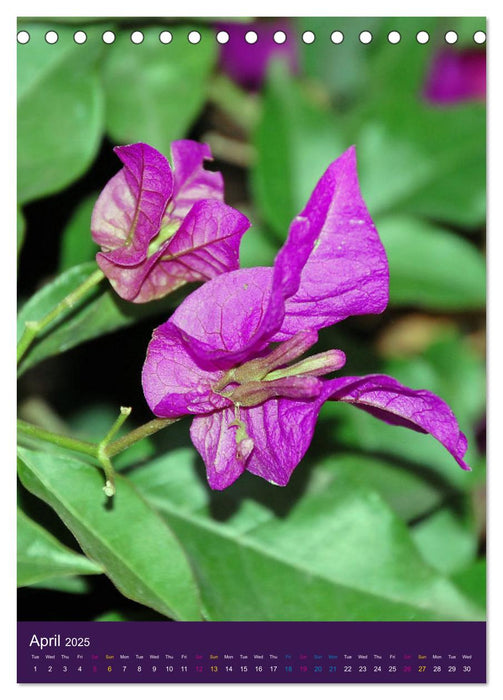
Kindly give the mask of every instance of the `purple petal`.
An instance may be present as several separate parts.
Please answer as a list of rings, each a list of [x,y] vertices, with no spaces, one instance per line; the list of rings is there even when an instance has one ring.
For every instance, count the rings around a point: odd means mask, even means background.
[[[271,268],[252,268],[237,270],[220,276],[206,283],[188,296],[171,317],[172,323],[180,328],[185,339],[189,343],[192,351],[200,358],[219,363],[222,368],[229,368],[254,355],[266,346],[268,341],[264,341],[264,321],[269,299],[273,272]],[[280,326],[276,325],[272,333]]]
[[[100,195],[94,208],[91,221],[91,228],[94,241],[102,247],[102,253],[97,253],[97,261],[100,266],[106,266],[106,262],[128,266],[136,265],[145,259],[149,243],[158,233],[165,210],[173,189],[173,176],[168,162],[164,156],[147,144],[140,143],[119,147],[114,149],[125,166],[108,183]]]
[[[194,360],[178,329],[168,321],[154,330],[151,342],[148,347],[147,354],[142,373],[142,382],[145,398],[150,408],[156,416],[165,418],[191,414],[205,413],[230,405],[230,401],[212,392],[212,388],[222,376],[222,372],[209,370],[203,367]]]
[[[284,398],[270,400],[259,406],[241,410],[241,417],[245,424],[247,433],[254,443],[254,448],[249,457],[246,466],[248,471],[276,485],[285,486],[288,482],[292,473],[303,457],[311,442],[318,414],[323,401],[319,399],[308,401],[298,401]]]
[[[459,50],[451,47],[438,51],[433,60],[425,88],[425,98],[431,102],[438,104],[449,104],[471,100],[484,100],[486,96],[486,56],[484,50],[476,49]]]
[[[248,219],[235,209],[216,200],[205,200],[195,204],[174,236],[163,245],[139,273],[141,281],[133,300],[140,303],[162,297],[188,282],[205,281],[226,272],[239,268],[239,246],[242,235],[250,226]]]
[[[224,189],[223,178],[220,172],[214,172],[204,169],[204,160],[212,160],[211,150],[207,144],[203,144],[190,140],[180,140],[172,142],[171,149],[174,171],[174,180],[173,195],[174,209],[170,212],[169,217],[183,218],[197,201],[205,199],[216,199],[223,202],[224,196]]]
[[[307,327],[317,329],[334,324],[352,315],[380,313],[385,309],[388,300],[389,280],[388,264],[383,246],[360,193],[356,167],[355,148],[351,147],[334,162],[329,167],[318,183],[305,208],[297,218],[306,218],[310,225],[306,240],[313,248],[303,268],[299,288],[286,302],[284,320],[280,332],[273,340],[282,340]],[[284,257],[283,263],[287,268],[289,259],[292,265],[296,264],[296,246],[290,241],[291,231],[288,239],[280,254]]]
[[[281,398],[267,401],[262,405],[251,408],[241,408],[239,418],[246,430],[246,437],[241,443],[237,439],[236,417],[233,409],[226,409],[207,416],[196,417],[192,423],[191,432],[192,441],[206,464],[208,479],[211,488],[221,490],[233,483],[245,469],[276,485],[285,486],[288,482],[293,471],[304,455],[310,444],[322,400],[302,401]]]
[[[235,420],[234,408],[228,408],[222,411],[217,411],[209,415],[195,417],[192,423],[190,431],[192,442],[205,462],[208,481],[211,488],[217,490],[222,490],[228,487],[244,472],[250,449],[254,447],[249,441],[238,443],[236,439],[237,426],[230,426]]]
[[[440,442],[454,457],[459,465],[466,470],[471,470],[463,459],[467,449],[467,441],[465,435],[460,431],[456,418],[447,404],[437,396],[427,391],[411,389],[402,385],[394,378],[384,375],[370,375],[361,377],[347,377],[325,381],[324,396],[332,400],[350,403],[361,409],[390,424],[409,428],[416,431],[430,434]]]
[[[303,267],[312,249],[314,239],[307,219],[297,216],[292,224],[288,241],[277,256],[274,268],[255,268],[243,269],[217,277],[193,293],[182,303],[171,319],[191,340],[191,348],[199,356],[229,367],[253,356],[264,348],[279,329],[283,321],[285,299],[296,291]]]

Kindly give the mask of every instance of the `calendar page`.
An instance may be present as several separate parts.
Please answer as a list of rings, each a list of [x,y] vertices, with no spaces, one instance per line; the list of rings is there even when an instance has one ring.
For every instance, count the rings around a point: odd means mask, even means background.
[[[19,17],[17,29],[18,476],[17,543],[18,683],[137,683],[482,684],[486,682],[485,417],[486,22],[484,17],[302,17]]]

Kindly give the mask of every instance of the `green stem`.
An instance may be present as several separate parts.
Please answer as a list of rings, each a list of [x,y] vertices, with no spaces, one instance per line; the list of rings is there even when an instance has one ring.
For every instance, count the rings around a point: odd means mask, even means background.
[[[46,327],[66,311],[70,309],[95,286],[104,279],[104,273],[99,268],[80,284],[75,290],[69,294],[41,319],[34,321],[26,321],[25,328],[17,346],[17,364],[22,359],[34,340],[44,331]]]
[[[88,455],[88,456],[97,457],[97,445],[84,441],[58,434],[44,429],[20,419],[17,422],[18,432],[30,437],[54,444],[60,447],[73,451]]]
[[[108,457],[112,457],[122,452],[140,440],[153,434],[174,423],[178,422],[181,418],[167,418],[165,419],[154,419],[148,422],[109,444],[105,451]]]
[[[110,441],[130,414],[131,408],[121,407],[121,413],[103,440],[96,444],[54,433],[22,420],[17,421],[18,432],[30,437],[54,444],[63,448],[93,457],[98,460],[105,472],[106,483],[104,490],[107,496],[111,497],[115,494],[114,471],[110,458],[124,451],[137,442],[180,420],[180,418],[169,419],[154,419],[131,431],[124,436],[110,443]]]
[[[115,495],[115,473],[110,459],[105,450],[115,434],[116,434],[131,412],[131,407],[121,407],[119,416],[118,417],[107,434],[98,445],[97,450],[97,456],[104,470],[106,479],[106,483],[103,489],[105,493],[109,498]]]

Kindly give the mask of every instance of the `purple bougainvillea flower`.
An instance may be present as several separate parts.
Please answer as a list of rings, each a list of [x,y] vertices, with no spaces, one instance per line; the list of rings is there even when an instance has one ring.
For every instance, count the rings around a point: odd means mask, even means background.
[[[383,312],[388,300],[388,266],[385,252],[362,198],[357,179],[355,151],[352,147],[330,166],[320,180],[304,210],[293,220],[286,243],[277,256],[273,268],[242,269],[221,275],[190,294],[168,321],[153,331],[143,371],[143,392],[154,414],[162,418],[194,414],[191,439],[205,461],[210,487],[220,490],[230,485],[245,469],[277,485],[285,485],[310,444],[319,410],[326,400],[342,401],[367,411],[386,422],[433,435],[450,451],[462,468],[469,469],[463,460],[467,445],[451,410],[440,398],[428,392],[409,389],[390,377],[378,374],[361,377],[324,378],[345,365],[345,355],[339,348],[301,358],[317,342],[318,330],[353,315]]]
[[[449,104],[473,100],[485,100],[486,94],[486,58],[485,51],[480,49],[468,49],[460,50],[450,47],[437,52],[433,60],[425,89],[425,97],[431,102],[437,104]]]
[[[266,76],[269,61],[273,58],[282,58],[292,73],[296,73],[298,69],[298,53],[293,31],[288,21],[283,19],[270,21],[264,20],[245,24],[241,23],[222,22],[218,23],[217,28],[229,32],[229,41],[221,46],[220,53],[220,64],[223,70],[235,81],[246,89],[254,91],[260,88]],[[256,31],[258,38],[256,44],[250,44],[245,40],[245,36],[248,31]],[[287,35],[284,44],[277,43],[273,38],[276,31],[282,31]]]
[[[248,219],[235,209],[223,203],[223,182],[221,174],[203,169],[204,161],[211,158],[209,146],[192,141],[183,140],[172,143],[173,170],[163,155],[149,145],[141,143],[114,148],[124,166],[107,184],[98,199],[92,214],[91,227],[93,239],[103,249],[97,256],[97,262],[118,294],[123,298],[137,303],[149,301],[166,295],[187,282],[204,281],[239,267],[239,245],[241,237],[250,225]]]

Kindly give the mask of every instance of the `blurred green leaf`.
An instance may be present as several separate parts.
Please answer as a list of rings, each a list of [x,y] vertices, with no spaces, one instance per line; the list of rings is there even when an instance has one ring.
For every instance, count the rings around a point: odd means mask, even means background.
[[[84,595],[90,592],[91,588],[87,579],[83,576],[63,576],[61,577],[55,577],[46,579],[38,583],[31,584],[31,588],[38,588],[48,590],[58,591],[62,593],[67,593],[71,594]]]
[[[302,65],[306,75],[316,80],[339,103],[341,99],[353,98],[366,87],[377,41],[365,46],[358,39],[359,33],[363,30],[371,31],[374,36],[384,18],[374,17],[362,17],[357,19],[350,17],[300,17],[295,20],[300,32],[313,31],[317,39],[311,44],[307,44],[302,41],[298,42]],[[345,36],[341,44],[334,44],[331,40],[332,31],[340,31]]]
[[[137,45],[132,42],[128,31],[121,32],[111,47],[103,68],[103,78],[106,97],[106,125],[111,138],[120,143],[147,142],[169,157],[171,141],[185,136],[198,115],[206,99],[209,76],[215,64],[217,53],[217,46],[212,32],[200,27],[201,41],[197,44],[188,43],[187,36],[192,26],[177,26],[169,27],[174,39],[167,45],[159,41],[159,34],[165,28],[160,26],[143,29],[144,41]]]
[[[482,612],[467,602],[452,585],[424,563],[412,542],[405,526],[374,491],[354,481],[349,474],[352,464],[345,465],[345,458],[332,458],[328,465],[314,470],[306,491],[296,497],[294,484],[282,490],[246,474],[226,492],[211,492],[193,469],[194,451],[186,449],[173,452],[133,472],[131,478],[144,497],[163,514],[186,548],[200,584],[207,617],[216,620],[374,620],[431,619],[476,619]]]
[[[345,454],[337,469],[343,470],[356,483],[377,493],[400,518],[405,521],[411,521],[438,507],[442,502],[446,495],[440,484],[431,479],[424,478],[424,474],[418,474],[406,469],[401,465],[372,456],[356,454]],[[322,464],[324,469],[328,469],[331,461],[328,460]]]
[[[190,286],[186,286],[178,292],[158,301],[142,304],[136,304],[125,302],[117,296],[108,283],[104,281],[84,301],[69,312],[65,318],[49,325],[45,333],[30,349],[20,366],[20,373],[49,356],[63,352],[83,342],[132,324],[138,321],[157,314],[163,314],[170,310],[188,293]],[[96,270],[96,263],[84,263],[66,271],[45,286],[26,302],[18,316],[17,327],[18,341],[23,331],[25,322],[31,320],[39,320],[67,295],[71,292]]]
[[[102,568],[97,564],[60,543],[54,536],[18,509],[17,514],[17,585],[20,587],[43,582],[56,576],[69,576],[77,574],[102,574]]]
[[[118,622],[127,621],[130,619],[129,616],[121,611],[111,610],[113,611],[106,612],[96,617],[94,621],[99,622]]]
[[[484,558],[478,560],[465,569],[453,575],[452,579],[460,590],[467,596],[475,602],[480,608],[485,609],[486,603],[486,560]]]
[[[279,249],[279,247],[274,241],[274,237],[270,233],[259,226],[253,225],[249,231],[243,237],[240,246],[240,266],[244,268],[262,266],[272,266]]]
[[[308,93],[290,76],[286,67],[280,61],[272,61],[264,96],[263,111],[254,136],[254,141],[257,152],[257,160],[252,170],[252,184],[255,198],[266,221],[278,235],[280,240],[285,240],[292,219],[304,206],[316,183],[330,163],[342,153],[345,148],[343,136],[337,132],[337,118],[326,109],[314,103]]]
[[[471,523],[466,522],[466,518],[460,516],[448,508],[444,508],[434,513],[429,517],[418,523],[412,530],[412,537],[423,557],[428,563],[443,574],[449,575],[469,566],[475,559],[478,545],[476,532]]]
[[[90,228],[91,216],[98,195],[94,194],[83,200],[77,207],[74,212],[63,233],[61,245],[60,256],[58,270],[62,272],[84,262],[88,262],[94,260],[95,256],[98,251],[98,247],[92,239]]]
[[[88,39],[84,45],[76,44],[73,39],[74,29],[58,26],[59,41],[52,45],[45,42],[45,33],[53,27],[46,25],[20,24],[19,28],[29,32],[31,38],[27,44],[18,44],[18,118],[17,133],[18,155],[18,199],[22,203],[56,192],[72,182],[85,172],[96,155],[102,135],[104,118],[102,89],[96,67],[97,61],[103,49],[103,43],[97,26],[88,32]]]
[[[484,308],[486,284],[484,257],[474,246],[462,238],[440,227],[412,217],[398,216],[378,220],[377,227],[388,257],[390,272],[390,303],[394,305],[412,305],[416,307],[449,310]]]
[[[117,491],[112,503],[105,503],[102,491],[103,480],[98,470],[73,458],[28,450],[19,447],[19,475],[24,487],[51,506],[74,535],[87,556],[100,563],[113,583],[125,596],[154,609],[166,616],[177,619],[194,620],[200,619],[198,592],[193,576],[182,548],[170,529],[157,514],[139,495],[126,478],[117,475],[116,483]]]

